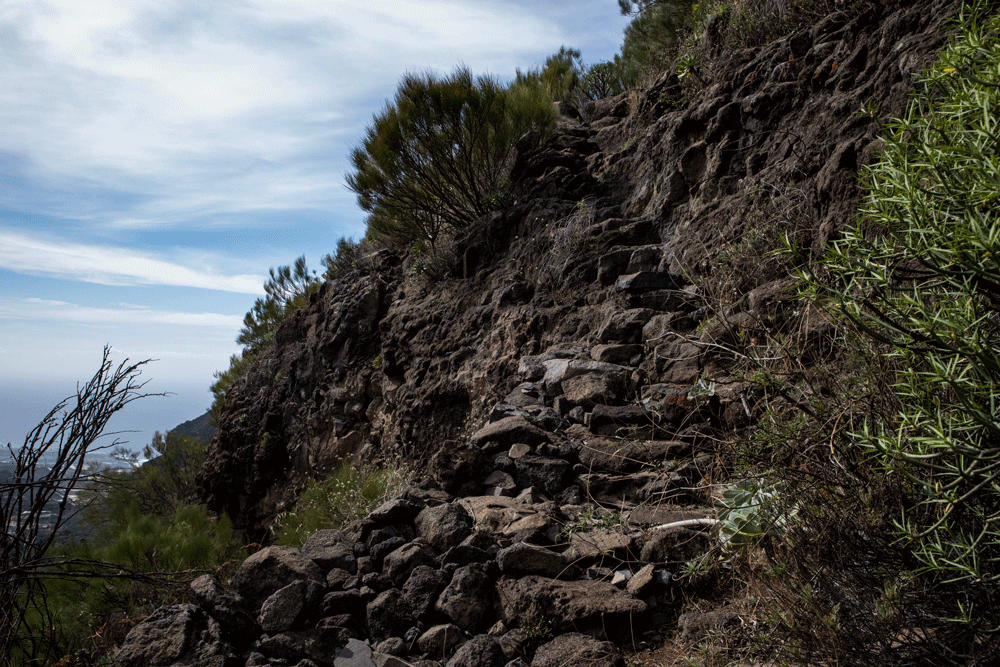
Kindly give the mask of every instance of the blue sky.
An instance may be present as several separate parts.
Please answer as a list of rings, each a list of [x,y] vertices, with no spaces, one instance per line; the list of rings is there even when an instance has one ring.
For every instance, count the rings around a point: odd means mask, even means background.
[[[94,373],[107,343],[117,359],[155,359],[144,371],[148,391],[174,394],[133,403],[111,426],[136,448],[148,443],[153,433],[199,415],[210,405],[213,372],[227,367],[244,314],[260,294],[269,267],[290,264],[303,253],[313,269],[341,236],[362,236],[364,217],[344,183],[348,155],[372,117],[394,93],[400,77],[408,71],[450,72],[458,64],[505,79],[539,64],[563,44],[581,49],[585,63],[607,60],[618,50],[626,23],[613,0],[500,1],[480,0],[398,0],[393,2],[324,0],[137,1],[133,0],[0,0],[0,220],[0,443],[17,443],[49,407]]]

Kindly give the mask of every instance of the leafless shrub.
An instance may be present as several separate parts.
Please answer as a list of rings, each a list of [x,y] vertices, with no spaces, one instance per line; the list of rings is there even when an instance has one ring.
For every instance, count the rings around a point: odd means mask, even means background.
[[[581,200],[572,213],[558,221],[551,223],[542,237],[545,249],[537,266],[534,282],[541,289],[554,289],[562,285],[567,271],[573,262],[586,254],[592,240],[588,232],[595,219],[595,207],[593,203]]]
[[[0,665],[26,664],[43,657],[52,636],[51,620],[47,612],[45,581],[54,578],[101,576],[123,576],[118,567],[109,570],[108,564],[75,559],[57,559],[46,556],[59,530],[75,512],[69,495],[84,482],[88,472],[86,461],[88,453],[121,445],[118,440],[99,446],[95,444],[102,435],[111,417],[131,402],[150,395],[142,392],[145,383],[138,380],[144,361],[130,365],[127,359],[114,368],[110,356],[110,348],[105,347],[101,366],[93,378],[77,389],[77,394],[58,403],[25,438],[23,445],[16,449],[7,444],[12,463],[11,479],[0,484],[0,518],[5,529],[0,535]]]

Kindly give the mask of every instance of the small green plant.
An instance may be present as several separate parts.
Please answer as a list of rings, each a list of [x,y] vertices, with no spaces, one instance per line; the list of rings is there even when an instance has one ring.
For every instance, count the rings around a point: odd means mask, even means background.
[[[717,559],[713,553],[709,552],[691,560],[685,562],[680,566],[677,576],[678,580],[686,584],[692,584],[711,573],[717,567]]]
[[[784,483],[771,484],[762,479],[749,479],[740,482],[727,489],[716,503],[719,521],[717,528],[721,545],[728,552],[733,553],[743,551],[755,545],[767,535],[778,537],[783,535],[798,511],[798,507],[786,507],[782,501],[782,492],[785,487]]]
[[[382,367],[383,361],[383,355],[379,354],[373,359],[372,364],[372,370],[378,370]]]
[[[301,546],[316,531],[323,528],[336,528],[351,520],[362,518],[381,503],[399,493],[405,485],[408,474],[401,468],[367,471],[356,467],[349,462],[343,464],[326,479],[310,481],[302,492],[294,510],[281,514],[272,530],[279,545]]]
[[[859,115],[873,119],[877,119],[881,108],[881,101],[874,98],[871,98],[861,104],[859,111],[855,112]]]
[[[612,512],[591,506],[587,506],[577,517],[574,521],[568,522],[564,525],[559,535],[559,542],[570,542],[575,533],[601,529],[615,529],[622,526],[622,517],[620,512]]]
[[[521,627],[525,632],[528,639],[536,641],[545,640],[552,638],[554,634],[554,623],[553,619],[546,617],[540,617],[533,621],[522,621]]]
[[[699,378],[696,383],[689,392],[687,396],[688,400],[706,401],[715,395],[716,384],[715,381]]]
[[[683,80],[689,76],[694,77],[702,86],[706,85],[705,81],[702,77],[699,72],[700,55],[696,53],[687,53],[679,60],[675,69],[678,79]]]

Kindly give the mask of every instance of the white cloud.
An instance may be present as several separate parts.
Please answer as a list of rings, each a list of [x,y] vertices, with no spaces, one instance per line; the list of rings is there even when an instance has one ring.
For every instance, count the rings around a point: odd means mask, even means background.
[[[0,112],[6,120],[1,149],[22,158],[34,179],[58,184],[79,183],[127,194],[118,211],[77,201],[75,211],[60,210],[60,214],[122,227],[163,226],[208,217],[210,224],[234,224],[226,215],[252,211],[330,210],[354,200],[342,185],[349,149],[361,136],[367,122],[406,71],[428,67],[448,71],[461,60],[475,70],[509,75],[527,54],[552,51],[564,40],[559,28],[536,11],[508,2],[445,0],[347,2],[343,0],[246,0],[242,2],[160,2],[148,0],[32,0],[6,3],[0,19],[0,54],[5,64],[0,77]],[[35,213],[53,213],[47,202],[34,200]]]
[[[29,320],[33,322],[56,321],[89,324],[167,325],[172,326],[216,328],[234,331],[241,327],[243,318],[238,316],[206,312],[197,313],[163,310],[159,310],[145,306],[136,306],[128,305],[124,308],[102,308],[88,307],[66,302],[36,298],[27,298],[19,300],[0,299],[0,319],[8,319]]]
[[[166,285],[251,294],[262,294],[263,277],[256,275],[225,275],[201,269],[192,268],[159,258],[151,254],[117,247],[90,245],[43,239],[0,229],[0,268],[23,274],[48,276],[107,285]]]

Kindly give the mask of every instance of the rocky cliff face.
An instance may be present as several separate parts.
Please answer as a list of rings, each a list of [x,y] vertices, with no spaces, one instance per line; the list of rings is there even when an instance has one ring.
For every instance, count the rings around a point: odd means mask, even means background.
[[[797,242],[800,253],[819,252],[840,226],[854,219],[857,171],[875,155],[879,122],[902,111],[911,90],[911,77],[944,41],[943,20],[955,7],[953,0],[928,0],[912,3],[882,3],[855,14],[838,11],[765,47],[730,51],[711,25],[705,35],[704,86],[668,73],[645,90],[563,111],[556,138],[543,150],[518,157],[514,204],[477,222],[457,241],[445,277],[435,283],[413,273],[413,260],[383,250],[355,275],[329,283],[277,332],[274,347],[230,393],[200,481],[207,503],[260,536],[278,512],[290,508],[303,484],[352,454],[371,462],[403,458],[425,472],[436,452],[461,447],[511,389],[529,381],[561,419],[582,424],[595,406],[637,404],[689,410],[687,395],[700,377],[723,386],[733,362],[719,343],[728,337],[761,338],[787,325],[787,263],[768,256],[784,233]],[[754,416],[737,382],[719,394],[710,419],[679,419],[671,438],[707,428],[738,429]]]
[[[278,513],[291,507],[305,483],[353,455],[366,463],[404,460],[417,472],[407,492],[342,530],[321,530],[301,549],[268,547],[247,560],[226,587],[207,575],[193,582],[192,603],[161,609],[133,629],[114,661],[118,665],[489,665],[624,664],[620,648],[688,647],[714,627],[742,625],[731,608],[681,614],[680,569],[714,545],[711,487],[717,464],[714,443],[740,432],[783,397],[762,397],[742,375],[749,357],[770,355],[778,341],[796,367],[813,364],[827,337],[788,291],[790,267],[816,253],[854,217],[858,171],[876,155],[879,123],[904,110],[914,74],[946,39],[943,20],[957,8],[955,0],[923,0],[912,3],[880,3],[859,13],[837,12],[764,47],[728,51],[715,24],[705,34],[702,84],[664,74],[649,89],[563,111],[556,138],[542,150],[517,156],[515,202],[470,227],[435,280],[413,273],[423,259],[380,251],[350,276],[328,283],[277,332],[275,342],[229,395],[199,483],[208,504],[260,537]],[[775,258],[783,235],[796,247]],[[676,655],[655,655],[654,664],[668,664]]]

